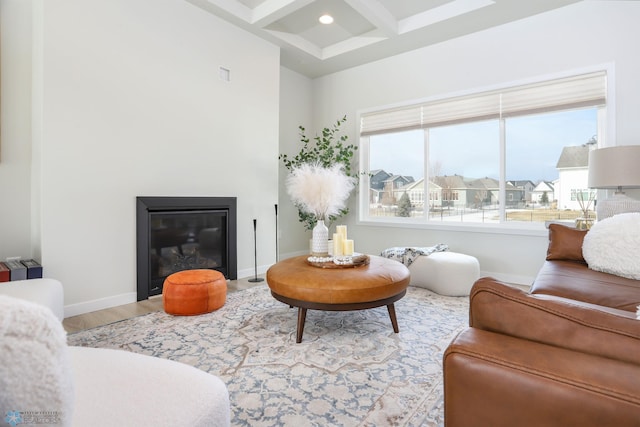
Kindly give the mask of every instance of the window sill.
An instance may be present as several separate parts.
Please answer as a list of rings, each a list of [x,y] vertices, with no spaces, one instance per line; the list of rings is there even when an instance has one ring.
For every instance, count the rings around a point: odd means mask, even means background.
[[[457,232],[472,233],[499,234],[544,237],[548,236],[548,232],[544,222],[537,222],[533,223],[513,221],[508,223],[492,224],[466,223],[454,223],[426,222],[422,220],[400,219],[387,218],[383,220],[368,219],[355,221],[358,225],[367,226],[400,228]]]

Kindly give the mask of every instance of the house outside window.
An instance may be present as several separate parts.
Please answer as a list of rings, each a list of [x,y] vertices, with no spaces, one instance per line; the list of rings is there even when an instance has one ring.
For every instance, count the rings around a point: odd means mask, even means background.
[[[384,170],[385,182],[393,181],[392,191],[378,203],[361,204],[360,219],[381,221],[394,216],[394,204],[405,191],[412,201],[411,218],[431,222],[500,223],[527,221],[541,223],[548,220],[570,220],[583,216],[573,190],[587,188],[588,152],[597,146],[598,136],[603,133],[606,108],[606,73],[603,71],[566,77],[468,95],[414,103],[406,106],[361,113],[361,162],[379,177]],[[370,185],[378,185],[372,178]]]

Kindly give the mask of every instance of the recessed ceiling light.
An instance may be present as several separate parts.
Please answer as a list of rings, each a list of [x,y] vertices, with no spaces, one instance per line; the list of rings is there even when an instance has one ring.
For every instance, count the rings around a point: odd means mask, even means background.
[[[334,21],[333,17],[330,15],[326,14],[319,17],[319,22],[323,24],[328,24],[326,25],[333,23]]]

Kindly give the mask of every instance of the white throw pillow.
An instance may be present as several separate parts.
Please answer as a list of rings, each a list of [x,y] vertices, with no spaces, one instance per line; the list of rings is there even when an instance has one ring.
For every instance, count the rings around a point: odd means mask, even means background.
[[[585,236],[582,249],[584,258],[591,269],[633,279],[640,280],[640,213],[624,213],[607,218],[594,224]]]
[[[70,355],[66,342],[66,334],[61,323],[47,307],[21,299],[0,295],[0,419],[12,425],[29,424],[43,424],[61,426],[69,426],[71,422],[74,396]]]

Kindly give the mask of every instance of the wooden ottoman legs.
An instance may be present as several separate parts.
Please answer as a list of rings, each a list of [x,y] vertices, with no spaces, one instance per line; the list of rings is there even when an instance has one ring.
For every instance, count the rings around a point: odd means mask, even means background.
[[[297,330],[296,339],[296,343],[301,343],[302,339],[307,310],[306,308],[299,307],[298,314]]]
[[[391,321],[393,328],[393,329],[395,333],[399,333],[399,329],[395,310],[394,303],[392,303],[387,305],[387,307]]]
[[[306,317],[307,309],[299,306],[298,313],[297,329],[296,338],[296,343],[301,343],[303,334]],[[392,303],[387,305],[387,307],[394,333],[399,333],[399,329],[396,315],[394,303]]]

